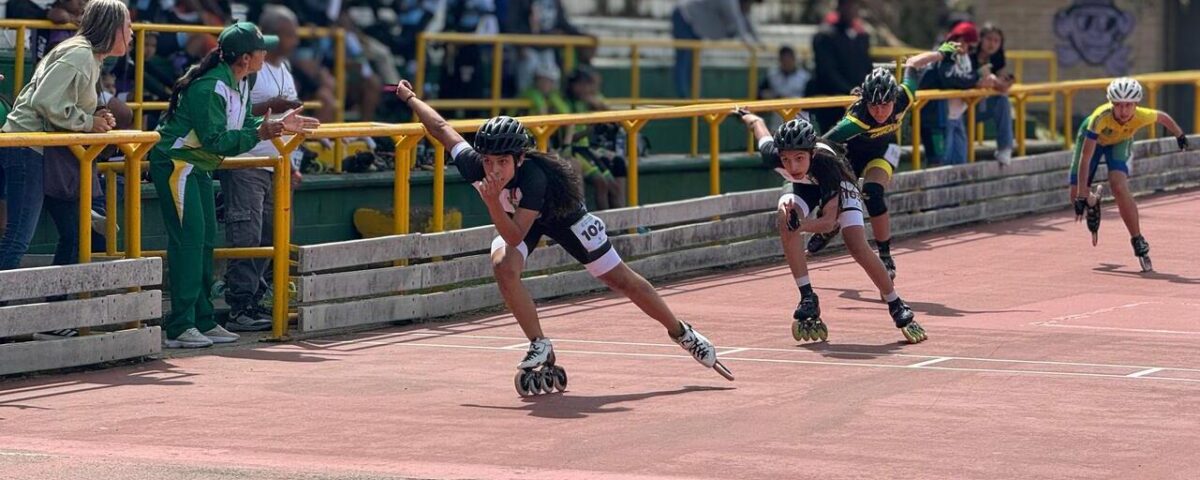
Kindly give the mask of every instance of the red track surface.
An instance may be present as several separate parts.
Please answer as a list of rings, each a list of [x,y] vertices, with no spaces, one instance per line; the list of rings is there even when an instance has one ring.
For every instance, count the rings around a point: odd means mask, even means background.
[[[512,377],[525,343],[511,317],[503,315],[296,343],[225,351],[108,370],[0,383],[0,478],[698,478],[1006,478],[1200,478],[1200,322],[1200,265],[1195,254],[1200,190],[1142,199],[1143,227],[1159,274],[1140,274],[1115,208],[1107,209],[1100,247],[1092,248],[1085,227],[1060,214],[962,229],[898,241],[899,288],[931,335],[927,343],[905,346],[862,271],[845,255],[818,258],[812,275],[831,331],[829,344],[799,345],[790,338],[788,322],[798,294],[783,263],[662,285],[671,306],[722,347],[722,358],[739,378],[731,384],[692,361],[631,304],[611,296],[579,298],[543,306],[544,320],[571,381],[567,393],[522,400],[513,392]]]

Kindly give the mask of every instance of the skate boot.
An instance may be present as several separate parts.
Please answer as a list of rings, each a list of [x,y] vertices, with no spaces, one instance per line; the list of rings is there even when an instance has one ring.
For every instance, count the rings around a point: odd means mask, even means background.
[[[540,338],[531,342],[524,359],[518,364],[518,371],[514,379],[514,383],[518,394],[523,397],[527,397],[541,394],[550,393],[556,390],[560,392],[565,391],[567,384],[567,375],[565,369],[556,365],[552,342],[546,338]]]
[[[820,318],[819,298],[814,294],[802,297],[793,315],[792,332],[793,338],[797,341],[826,341],[828,336],[827,327]]]
[[[840,227],[831,232],[825,233],[816,233],[811,236],[807,244],[806,250],[810,254],[815,254],[827,246],[840,232]]]
[[[889,312],[897,328],[901,329],[902,333],[908,342],[914,344],[925,341],[927,337],[925,330],[915,320],[915,315],[909,306],[899,299],[889,303]]]
[[[1139,260],[1142,272],[1153,272],[1153,267],[1148,253],[1150,248],[1148,243],[1143,236],[1139,235],[1131,238],[1131,242],[1135,255]]]
[[[688,352],[700,363],[706,367],[712,368],[728,380],[734,380],[732,373],[718,360],[715,348],[708,339],[693,329],[687,322],[679,321],[683,329],[683,333],[678,337],[672,337],[672,340]]]
[[[1101,209],[1100,202],[1102,198],[1102,185],[1098,184],[1088,198],[1086,210],[1086,221],[1088,230],[1091,232],[1093,246],[1098,245],[1098,234],[1101,221]]]

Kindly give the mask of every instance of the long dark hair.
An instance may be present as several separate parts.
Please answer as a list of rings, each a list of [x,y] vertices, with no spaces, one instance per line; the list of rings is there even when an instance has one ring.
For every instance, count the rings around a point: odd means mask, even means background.
[[[818,147],[814,149],[810,163],[809,174],[821,188],[822,200],[829,200],[833,195],[843,193],[847,188],[843,186],[843,182],[848,182],[852,185],[856,183],[857,179],[847,162],[845,158],[845,149],[839,144],[832,142],[818,141]],[[830,148],[826,151],[822,146]]]
[[[168,107],[163,117],[163,123],[172,117],[184,92],[190,85],[193,81],[219,65],[222,62],[231,64],[237,61],[238,56],[223,54],[219,47],[212,50],[197,64],[189,68],[184,75],[179,78],[175,84],[168,103]]]
[[[980,43],[977,45],[971,55],[977,60],[982,50],[982,39],[987,35],[991,33],[998,34],[1001,40],[999,49],[986,60],[990,61],[994,57],[998,56],[1002,59],[1006,59],[1005,52],[1005,47],[1006,39],[1005,35],[998,25],[991,23],[985,23],[979,31]]]
[[[583,189],[581,179],[567,162],[554,154],[533,151],[529,151],[524,154],[524,161],[537,163],[546,174],[547,179],[546,192],[546,199],[551,208],[546,212],[547,216],[554,218],[565,218],[579,210],[580,206],[584,204]]]

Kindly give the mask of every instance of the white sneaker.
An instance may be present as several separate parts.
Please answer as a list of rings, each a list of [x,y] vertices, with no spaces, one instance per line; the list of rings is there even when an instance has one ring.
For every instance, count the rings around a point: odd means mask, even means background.
[[[690,353],[698,362],[707,367],[712,368],[715,364],[717,360],[715,349],[710,341],[705,337],[692,329],[690,325],[685,322],[679,321],[685,330],[679,338],[671,338],[684,349]]]
[[[1011,147],[1006,149],[1001,149],[996,151],[996,159],[1001,165],[1006,166],[1010,164],[1012,160],[1012,151]]]
[[[164,342],[166,348],[203,348],[213,346],[212,340],[202,334],[195,328],[190,328],[174,339],[168,339]]]
[[[220,325],[218,325],[202,334],[206,337],[214,344],[218,344],[233,343],[240,339],[240,335],[228,331]]]
[[[518,365],[518,369],[536,368],[548,362],[553,356],[553,346],[551,342],[548,338],[541,338],[531,342],[525,357]]]
[[[104,216],[92,209],[91,214],[91,225],[92,229],[96,234],[103,235],[106,233],[106,216]],[[120,231],[119,222],[116,226],[116,232]]]

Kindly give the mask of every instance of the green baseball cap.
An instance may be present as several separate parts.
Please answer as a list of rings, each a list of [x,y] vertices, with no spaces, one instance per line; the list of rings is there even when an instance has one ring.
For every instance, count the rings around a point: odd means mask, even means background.
[[[241,55],[260,50],[272,50],[279,44],[279,37],[272,35],[263,35],[257,26],[250,22],[238,22],[224,29],[218,38],[219,45],[223,52],[234,55]]]

